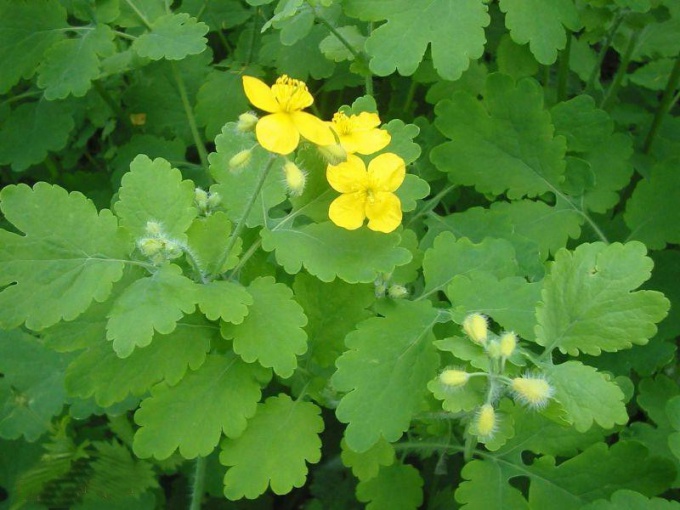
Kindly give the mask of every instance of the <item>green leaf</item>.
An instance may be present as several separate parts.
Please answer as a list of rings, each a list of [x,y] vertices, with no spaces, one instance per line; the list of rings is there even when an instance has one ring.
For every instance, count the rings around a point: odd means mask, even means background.
[[[185,13],[169,13],[154,20],[151,24],[151,31],[141,35],[132,43],[132,48],[139,56],[157,60],[164,58],[170,60],[181,60],[190,55],[202,53],[206,48],[207,39],[203,37],[209,30],[208,26]]]
[[[317,79],[322,79],[331,77],[335,68],[335,64],[324,56],[319,47],[322,40],[329,35],[326,27],[319,25],[314,25],[306,36],[296,41],[293,45],[287,46],[280,39],[279,35],[271,35],[263,37],[263,42],[259,54],[259,60],[262,65],[274,66],[278,74],[287,74],[306,81],[310,77]]]
[[[392,272],[396,266],[407,264],[412,257],[408,251],[398,246],[401,237],[395,233],[385,234],[364,228],[354,231],[349,231],[336,226],[330,222],[325,222],[296,227],[283,227],[272,230],[264,229],[261,232],[263,248],[267,251],[275,251],[276,259],[290,275],[298,273],[303,265],[308,272],[323,281],[329,282],[338,277],[350,283],[374,281],[378,274]]]
[[[99,25],[95,29],[85,32],[82,37],[60,41],[53,45],[45,52],[44,59],[39,67],[37,83],[39,87],[45,89],[44,95],[47,100],[63,99],[70,95],[81,97],[85,95],[91,87],[92,81],[98,78],[100,73],[100,56],[106,56],[115,53],[116,48],[113,42],[114,32],[106,25]]]
[[[228,281],[213,281],[205,284],[197,286],[197,300],[199,308],[206,316],[210,320],[223,319],[221,320],[235,324],[241,324],[249,311],[247,307],[253,304],[253,299],[248,292],[240,285],[236,283]]]
[[[366,481],[376,477],[382,467],[392,465],[396,459],[395,452],[393,445],[381,438],[378,442],[373,445],[370,449],[362,453],[358,453],[350,449],[344,439],[341,442],[341,456],[343,464],[347,467],[351,468],[353,474],[361,481]]]
[[[177,449],[184,458],[192,458],[209,455],[218,444],[223,433],[229,437],[238,437],[246,430],[247,420],[255,414],[257,402],[261,399],[261,385],[267,383],[270,377],[269,371],[257,365],[244,363],[236,356],[230,353],[225,355],[209,355],[201,368],[188,374],[174,387],[163,382],[152,389],[150,397],[142,401],[140,409],[135,413],[135,421],[140,427],[134,437],[133,449],[136,455],[142,458],[154,457],[161,460],[167,458]]]
[[[630,239],[636,239],[643,242],[651,249],[663,249],[667,243],[676,244],[680,242],[680,237],[677,226],[680,222],[680,208],[675,206],[675,192],[680,185],[677,168],[680,163],[680,159],[669,159],[661,162],[654,166],[648,179],[643,179],[638,183],[632,196],[627,203],[624,218],[626,223],[631,230]]]
[[[534,340],[535,312],[536,303],[541,299],[541,283],[536,282],[532,283],[528,282],[522,277],[510,277],[499,279],[489,272],[473,272],[466,275],[459,275],[455,276],[445,291],[452,305],[452,316],[456,322],[462,323],[466,315],[475,312],[482,313],[489,316],[506,330],[513,331],[523,339]]]
[[[457,275],[464,275],[474,271],[486,271],[500,278],[514,276],[517,271],[517,266],[514,249],[508,241],[488,238],[478,244],[474,244],[466,238],[456,239],[450,232],[443,232],[436,238],[432,247],[425,252],[423,263],[423,270],[425,277],[425,286],[422,296],[427,296],[439,291],[444,291]]]
[[[204,275],[214,275],[221,274],[227,270],[233,268],[237,265],[242,246],[242,242],[239,237],[221,266],[217,267],[220,263],[228,245],[232,231],[232,223],[223,211],[218,211],[208,216],[196,218],[187,231],[188,245]]]
[[[142,154],[132,161],[129,172],[122,179],[119,198],[114,207],[123,227],[127,228],[135,238],[148,236],[147,222],[152,221],[160,223],[164,235],[185,240],[184,234],[196,216],[197,210],[194,205],[194,184],[188,180],[183,180],[179,170],[172,168],[169,162],[162,158],[153,160]]]
[[[0,330],[0,372],[3,376],[0,380],[0,437],[7,439],[15,439],[23,436],[26,441],[33,442],[49,429],[52,418],[61,412],[66,397],[63,380],[65,367],[69,360],[68,356],[56,353],[46,348],[35,338],[15,328],[9,331]]]
[[[45,160],[49,152],[59,151],[66,146],[69,135],[74,128],[73,113],[70,107],[64,103],[41,100],[37,102],[23,103],[13,110],[0,129],[0,164],[11,164],[13,170],[19,172]]]
[[[613,352],[629,348],[634,344],[644,345],[657,331],[655,324],[666,316],[669,306],[668,300],[659,292],[645,290],[632,292],[649,278],[653,263],[646,255],[646,249],[641,243],[634,241],[626,244],[614,243],[608,246],[602,243],[582,244],[572,252],[563,249],[557,253],[549,275],[544,279],[543,298],[537,309],[536,342],[550,350],[556,348],[575,357],[580,352],[596,355],[602,351]]]
[[[222,198],[222,202],[230,219],[235,222],[239,221],[245,212],[246,207],[256,190],[256,184],[265,168],[271,155],[257,144],[253,133],[239,131],[235,123],[231,122],[224,125],[220,134],[215,138],[216,152],[209,154],[210,172],[218,184],[211,187],[211,192],[218,192]],[[274,162],[261,192],[256,198],[254,204],[246,222],[247,226],[252,227],[266,224],[268,210],[284,201],[286,197],[286,192],[282,175],[282,157]],[[242,167],[235,171],[230,170],[229,162],[232,157],[245,150],[251,150],[250,160]]]
[[[311,402],[294,401],[286,394],[267,398],[264,403],[258,404],[255,416],[249,420],[247,429],[240,437],[227,439],[222,442],[220,457],[220,463],[229,467],[224,479],[224,493],[227,498],[233,500],[243,498],[254,499],[263,494],[269,485],[275,494],[286,494],[296,487],[302,487],[305,483],[308,469],[306,463],[317,463],[321,457],[321,442],[319,435],[323,430],[324,424],[320,415],[321,409]]]
[[[436,399],[442,401],[442,408],[451,413],[471,412],[484,403],[485,393],[488,389],[485,381],[479,377],[470,379],[463,387],[455,388],[445,385],[437,377],[429,382],[427,387]],[[456,355],[456,348],[462,346],[471,346],[470,339],[456,339],[460,342],[456,346],[450,341],[455,339],[448,339],[436,342],[437,347],[441,350],[453,352]],[[476,357],[480,359],[484,358],[488,367],[488,358],[482,353],[478,353]]]
[[[582,510],[676,510],[680,509],[680,502],[667,500],[660,498],[648,498],[641,494],[630,490],[619,490],[612,495],[609,501],[603,500],[598,500],[583,507]]]
[[[293,289],[297,300],[303,308],[309,322],[305,328],[309,339],[309,351],[315,362],[324,367],[332,366],[337,357],[345,350],[344,343],[345,336],[361,321],[372,315],[367,309],[375,300],[372,286],[366,285],[352,285],[339,280],[329,283],[324,283],[313,277],[304,273],[298,273],[295,278]]]
[[[555,394],[553,398],[561,404],[567,414],[569,420],[579,432],[586,432],[595,423],[606,429],[625,424],[628,420],[624,399],[624,395],[620,388],[606,376],[600,373],[594,368],[576,361],[569,361],[564,363],[546,368],[545,373],[549,382],[555,389]]]
[[[565,27],[575,32],[581,26],[576,8],[572,0],[556,0],[549,2],[538,0],[521,1],[517,0],[500,0],[500,8],[505,14],[505,24],[509,28],[512,39],[517,43],[521,45],[529,43],[531,51],[539,62],[544,65],[550,65],[556,61],[558,50],[564,49],[566,45]]]
[[[433,337],[431,330],[438,318],[438,312],[426,301],[416,302],[399,302],[387,316],[368,319],[357,326],[357,330],[349,334],[345,340],[348,350],[335,362],[338,369],[330,381],[338,391],[346,392],[336,410],[336,415],[341,422],[348,423],[345,436],[348,447],[359,453],[366,451],[382,438],[390,442],[396,441],[408,428],[426,393],[426,384],[433,376],[439,364],[438,356],[432,344]]]
[[[499,72],[511,76],[516,80],[527,77],[534,76],[538,71],[539,65],[527,46],[516,44],[507,33],[501,39],[497,49],[497,60]]]
[[[423,481],[418,470],[410,465],[398,463],[390,466],[381,468],[377,477],[358,483],[356,494],[359,501],[367,503],[366,510],[417,510],[423,501]]]
[[[198,314],[181,320],[174,331],[167,335],[157,335],[149,346],[135,350],[128,358],[120,359],[110,345],[104,338],[84,352],[69,365],[66,375],[66,387],[69,395],[84,398],[94,397],[97,404],[105,408],[122,401],[129,395],[142,396],[156,383],[163,381],[170,385],[177,384],[189,368],[196,370],[202,365],[210,348],[210,343],[217,333],[216,328]]]
[[[247,289],[253,301],[248,314],[240,325],[222,323],[221,331],[224,338],[233,338],[233,350],[247,363],[259,362],[262,366],[273,368],[277,375],[286,378],[292,375],[297,365],[297,356],[307,352],[307,336],[303,328],[308,322],[300,306],[293,298],[292,291],[286,285],[278,283],[271,277],[260,277],[251,282]]]
[[[355,56],[340,40],[335,34],[330,34],[319,43],[319,48],[325,57],[335,62],[350,61],[355,60]],[[362,53],[366,38],[355,25],[336,27],[337,31],[357,53]]]
[[[349,0],[343,3],[347,14],[366,21],[388,21],[372,32],[366,44],[366,49],[371,58],[369,65],[372,72],[380,76],[386,76],[396,71],[407,76],[414,73],[423,59],[426,50],[430,44],[434,68],[444,79],[455,80],[467,69],[471,60],[475,60],[482,56],[485,42],[484,29],[490,22],[486,4],[479,0],[462,0],[452,4],[447,0],[432,0],[419,4],[404,0],[385,2],[381,0]]]
[[[401,157],[407,165],[416,161],[421,156],[421,147],[413,141],[420,133],[420,128],[414,124],[407,124],[399,119],[393,119],[382,127],[390,133],[391,139],[387,147],[375,154],[379,154],[389,152],[394,153]]]
[[[64,37],[63,29],[68,26],[66,22],[67,12],[58,2],[45,2],[41,0],[32,0],[17,2],[13,0],[3,0],[0,4],[0,67],[4,70],[0,75],[0,94],[6,94],[21,78],[30,79],[43,59],[43,55],[46,49]]]
[[[565,139],[561,136],[555,136],[549,113],[544,109],[542,88],[535,80],[528,78],[515,83],[508,75],[490,74],[487,79],[484,101],[480,102],[475,95],[462,91],[454,94],[452,99],[439,102],[435,109],[437,117],[435,124],[440,131],[452,140],[434,148],[431,153],[431,160],[440,170],[446,172],[453,183],[474,187],[480,192],[498,195],[505,193],[511,199],[536,196],[557,189],[562,181],[565,168],[564,157],[566,149]]]
[[[197,300],[195,283],[182,275],[181,270],[178,266],[171,264],[160,267],[155,274],[138,280],[128,287],[115,301],[108,315],[107,332],[107,339],[113,341],[113,348],[119,357],[124,358],[132,354],[135,347],[145,347],[151,343],[155,331],[162,334],[170,334],[175,330],[177,323],[184,315],[193,313]]]
[[[5,187],[0,194],[0,208],[5,216],[23,235],[0,230],[0,287],[5,287],[0,293],[0,325],[8,329],[24,323],[29,329],[40,330],[64,320],[72,320],[85,311],[93,301],[102,302],[109,297],[113,284],[123,276],[124,260],[130,248],[129,240],[118,227],[115,217],[107,209],[97,213],[93,203],[77,192],[68,193],[60,187],[39,183],[32,188],[22,185]]]
[[[241,70],[230,69],[222,72],[212,71],[201,86],[197,93],[195,111],[197,124],[205,127],[206,137],[211,140],[216,137],[227,122],[236,122],[239,115],[249,110],[249,105],[243,90],[241,75]],[[209,5],[215,5],[212,1]]]
[[[191,15],[204,21],[210,27],[210,31],[218,31],[235,27],[245,22],[253,15],[253,11],[246,9],[239,0],[222,0],[219,2],[209,2],[207,3],[203,0],[183,0],[181,10],[187,12]]]

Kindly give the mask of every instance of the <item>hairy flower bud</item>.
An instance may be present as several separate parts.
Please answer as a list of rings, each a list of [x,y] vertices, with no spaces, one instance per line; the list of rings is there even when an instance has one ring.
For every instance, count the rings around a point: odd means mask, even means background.
[[[150,220],[152,221],[147,221],[145,228],[146,233],[151,236],[158,237],[162,235],[163,229],[161,223],[156,221]]]
[[[534,409],[540,409],[545,407],[552,396],[554,392],[553,388],[541,375],[529,376],[525,375],[524,377],[514,378],[511,384],[516,400]]]
[[[228,164],[230,171],[235,172],[248,164],[251,158],[252,154],[252,149],[247,149],[239,152],[231,157]]]
[[[254,113],[250,112],[246,112],[239,115],[237,126],[237,130],[244,132],[252,132],[255,128],[258,121],[258,117]]]
[[[339,144],[333,144],[335,145],[318,146],[319,151],[326,161],[331,165],[337,165],[347,160],[347,153],[343,147]]]
[[[465,385],[471,376],[464,370],[452,369],[447,369],[440,374],[439,379],[441,383],[448,386],[457,387]]]
[[[388,290],[388,294],[390,298],[395,299],[402,299],[408,296],[409,293],[407,288],[402,285],[396,284],[392,284]]]
[[[290,193],[293,196],[300,196],[304,190],[306,183],[306,174],[295,164],[293,162],[287,161],[283,167],[286,183]]]
[[[475,424],[476,428],[476,433],[481,437],[491,437],[495,432],[497,424],[497,420],[495,411],[492,405],[487,403],[481,407],[477,415]]]
[[[143,255],[147,257],[152,257],[159,253],[164,247],[163,241],[157,238],[153,237],[141,238],[137,243],[138,248]]]
[[[463,324],[463,328],[468,337],[476,343],[483,345],[486,343],[488,335],[487,318],[479,313],[473,313],[464,318]]]
[[[501,357],[501,347],[498,341],[494,340],[486,343],[485,346],[486,352],[489,357],[493,359],[497,359]]]
[[[210,192],[208,196],[207,205],[209,209],[213,209],[219,205],[221,203],[222,199],[221,195],[217,192]]]
[[[196,187],[194,194],[194,200],[197,206],[201,211],[205,211],[208,207],[208,200],[209,196],[207,192],[203,189]]]
[[[506,332],[501,335],[499,343],[500,343],[500,354],[505,358],[510,357],[513,353],[516,347],[517,343],[517,337],[514,332]]]

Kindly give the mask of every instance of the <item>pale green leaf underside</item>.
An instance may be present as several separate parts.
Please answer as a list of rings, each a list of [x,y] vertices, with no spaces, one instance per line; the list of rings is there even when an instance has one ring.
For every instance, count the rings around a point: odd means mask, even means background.
[[[329,282],[338,277],[350,283],[373,282],[378,274],[392,272],[396,266],[403,265],[410,261],[411,256],[408,251],[398,246],[400,239],[397,233],[385,234],[371,231],[365,228],[354,231],[349,231],[336,226],[330,222],[325,222],[301,227],[283,227],[273,230],[262,229],[263,248],[268,251],[275,251],[276,259],[290,275],[298,273],[303,265],[308,272],[323,281]]]
[[[264,493],[269,485],[275,494],[286,494],[296,487],[302,487],[305,483],[308,470],[307,463],[317,463],[321,457],[321,441],[318,435],[323,431],[324,425],[320,415],[321,409],[312,403],[300,400],[294,401],[286,394],[266,399],[264,403],[258,404],[255,416],[249,420],[247,429],[239,438],[223,440],[220,462],[229,467],[224,478],[224,493],[227,498],[234,500],[243,498],[254,499]]]
[[[218,444],[223,433],[230,437],[239,437],[246,428],[248,419],[255,414],[257,402],[261,399],[261,385],[269,381],[269,371],[254,364],[246,364],[233,354],[223,355],[209,355],[199,370],[188,373],[175,387],[162,383],[153,388],[150,397],[142,401],[140,409],[135,413],[135,421],[140,427],[135,434],[133,446],[135,454],[142,458],[153,457],[161,460],[167,458],[176,450],[186,459],[209,455]]]
[[[113,283],[121,279],[129,243],[117,225],[117,221],[107,209],[97,213],[94,204],[78,192],[68,193],[64,189],[44,183],[38,183],[32,189],[25,185],[7,186],[0,194],[0,208],[8,221],[26,235],[21,235],[0,230],[0,288],[5,287],[0,294],[0,326],[10,329],[23,323],[30,329],[41,330],[62,320],[72,320],[85,311],[94,300],[102,302],[109,297]]]
[[[400,303],[387,317],[369,319],[359,324],[356,330],[347,336],[345,342],[348,349],[336,362],[338,369],[332,379],[333,386],[339,391],[347,392],[340,401],[336,413],[339,421],[349,424],[344,435],[349,448],[360,453],[366,451],[382,438],[390,442],[396,441],[409,426],[412,417],[418,408],[426,391],[426,383],[433,377],[438,366],[438,356],[433,346],[431,329],[437,320],[438,314],[428,301]]]

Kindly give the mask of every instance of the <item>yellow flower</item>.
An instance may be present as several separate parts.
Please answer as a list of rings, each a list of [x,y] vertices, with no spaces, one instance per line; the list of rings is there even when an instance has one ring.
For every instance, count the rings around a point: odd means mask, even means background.
[[[352,115],[348,116],[341,112],[337,112],[334,116],[330,125],[337,134],[340,140],[342,147],[349,153],[357,153],[365,155],[372,154],[384,148],[390,143],[391,137],[387,131],[379,129],[380,119],[376,113],[363,112],[357,115]]]
[[[331,203],[329,210],[329,217],[336,225],[351,230],[361,227],[365,219],[369,218],[368,227],[372,230],[388,233],[396,229],[402,221],[401,201],[393,192],[397,190],[405,178],[405,164],[402,158],[392,153],[384,153],[373,159],[369,164],[367,170],[363,161],[357,156],[350,154],[347,160],[337,165],[329,165],[327,169],[327,178],[331,186],[342,194]]]
[[[271,88],[260,80],[250,76],[242,76],[245,94],[253,105],[269,114],[258,120],[255,130],[257,139],[261,146],[271,152],[286,155],[297,149],[301,135],[306,139],[318,145],[329,145],[335,143],[335,138],[332,131],[325,122],[310,114],[302,111],[313,103],[313,99],[304,82],[282,75]]]

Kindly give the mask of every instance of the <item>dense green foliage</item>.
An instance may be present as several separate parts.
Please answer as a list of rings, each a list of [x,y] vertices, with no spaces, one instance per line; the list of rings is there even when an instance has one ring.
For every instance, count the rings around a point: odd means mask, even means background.
[[[0,509],[154,509],[159,508],[440,510],[680,508],[680,377],[676,358],[680,297],[680,2],[666,0],[0,0]],[[330,151],[305,140],[287,157],[269,152],[240,116],[251,108],[241,76],[256,76],[268,85],[284,74],[307,83],[315,102],[307,111],[328,122],[338,110],[350,117],[377,112],[390,140],[364,162],[386,153],[406,164],[406,176],[394,192],[404,216],[398,229],[385,233],[370,226],[348,231],[328,212],[343,191],[326,180]]]

